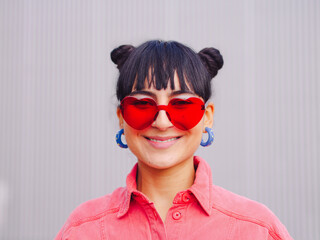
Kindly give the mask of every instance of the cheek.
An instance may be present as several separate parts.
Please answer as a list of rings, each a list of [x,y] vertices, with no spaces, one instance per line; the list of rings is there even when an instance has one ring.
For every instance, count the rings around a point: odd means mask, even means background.
[[[137,146],[139,146],[142,139],[141,138],[141,131],[135,129],[130,127],[128,124],[124,123],[124,132],[126,141],[130,149],[137,148]]]
[[[202,134],[204,127],[205,116],[202,117],[202,118],[196,126],[192,129],[193,131],[199,133],[197,134]]]
[[[199,144],[200,144],[202,137],[204,125],[203,124],[203,119],[202,119],[199,124],[194,127],[190,133],[193,137],[194,141],[199,142]]]
[[[137,137],[137,132],[132,128],[125,123],[124,124],[124,134],[127,142],[133,141],[132,137],[133,139],[136,135]]]
[[[195,142],[200,145],[200,144],[202,137],[202,128],[199,129],[199,130],[193,133],[193,138],[192,138],[194,142]]]

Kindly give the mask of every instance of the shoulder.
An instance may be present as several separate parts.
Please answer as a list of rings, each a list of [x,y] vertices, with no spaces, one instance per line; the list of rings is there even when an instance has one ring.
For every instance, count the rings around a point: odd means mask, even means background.
[[[71,214],[69,218],[73,223],[80,223],[84,221],[87,221],[91,219],[93,220],[98,218],[109,213],[113,213],[118,211],[121,200],[125,194],[126,188],[117,188],[113,193],[94,199],[88,201],[83,203],[77,207],[75,209]]]
[[[291,239],[285,227],[275,215],[269,208],[262,204],[231,192],[218,186],[213,185],[213,190],[214,197],[213,204],[213,209],[217,210],[223,214],[235,219],[238,223],[242,224],[251,225],[255,225],[258,227],[265,228],[269,233],[273,239]]]
[[[63,234],[64,235],[72,229],[78,227],[82,225],[86,225],[90,224],[93,225],[106,215],[111,214],[116,214],[119,210],[121,202],[125,199],[126,188],[122,187],[116,189],[113,193],[94,199],[88,201],[83,203],[74,209],[68,218],[66,222],[60,231],[55,239],[62,239]]]
[[[255,201],[249,199],[229,191],[221,187],[213,185],[214,202],[213,207],[233,217],[236,217],[240,219],[250,219],[258,221],[259,220],[266,222],[270,222],[270,221],[274,220],[275,215],[264,205]]]

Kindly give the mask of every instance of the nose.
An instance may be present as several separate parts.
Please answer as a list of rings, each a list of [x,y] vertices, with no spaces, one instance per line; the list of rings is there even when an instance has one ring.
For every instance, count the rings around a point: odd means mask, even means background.
[[[155,120],[152,125],[154,127],[158,128],[158,129],[163,131],[173,126],[172,122],[170,121],[169,116],[168,116],[166,111],[164,110],[160,110],[157,115]]]

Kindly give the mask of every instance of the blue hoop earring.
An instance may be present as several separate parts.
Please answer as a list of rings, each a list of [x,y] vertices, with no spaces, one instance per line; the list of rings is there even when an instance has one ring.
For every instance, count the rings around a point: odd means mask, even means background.
[[[121,129],[121,131],[120,129],[116,135],[116,141],[119,147],[124,148],[128,148],[128,145],[124,144],[121,139],[121,137],[124,133],[124,129]]]
[[[200,145],[204,147],[210,146],[212,143],[214,139],[214,134],[212,128],[206,127],[205,130],[206,130],[208,134],[208,138],[206,142],[205,143],[202,138]]]

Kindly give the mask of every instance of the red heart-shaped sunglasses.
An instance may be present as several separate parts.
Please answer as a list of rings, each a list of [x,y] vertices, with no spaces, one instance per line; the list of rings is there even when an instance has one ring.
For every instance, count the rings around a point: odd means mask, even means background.
[[[160,110],[166,111],[167,116],[174,126],[182,130],[188,130],[192,128],[198,124],[202,118],[205,110],[205,105],[203,101],[199,98],[195,97],[191,97],[187,99],[174,98],[169,101],[168,105],[158,105],[154,100],[150,98],[146,98],[138,99],[131,96],[127,96],[121,101],[120,108],[122,115],[124,119],[131,127],[135,129],[140,130],[144,129],[150,126],[156,119]]]

